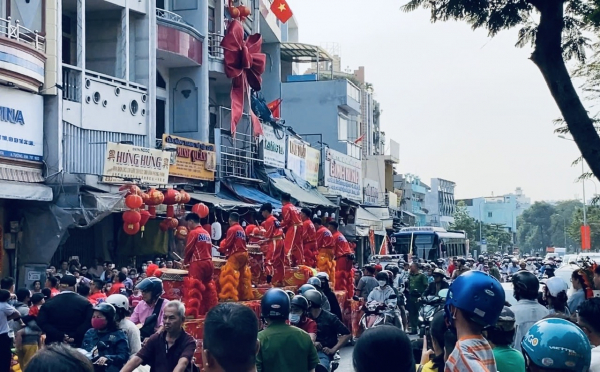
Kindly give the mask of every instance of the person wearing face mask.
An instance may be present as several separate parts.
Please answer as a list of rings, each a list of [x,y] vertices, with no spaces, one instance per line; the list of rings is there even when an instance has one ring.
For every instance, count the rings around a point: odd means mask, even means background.
[[[291,305],[289,317],[290,324],[303,330],[310,335],[313,344],[316,340],[317,332],[317,325],[315,321],[309,318],[307,314],[309,309],[309,305],[308,301],[305,297],[301,295],[296,295],[291,300]]]
[[[88,357],[96,366],[105,366],[105,372],[118,372],[122,368],[129,358],[129,348],[126,334],[118,326],[115,320],[116,311],[113,305],[106,303],[102,303],[95,306],[91,322],[92,328],[87,331],[83,339],[82,348],[88,352]]]

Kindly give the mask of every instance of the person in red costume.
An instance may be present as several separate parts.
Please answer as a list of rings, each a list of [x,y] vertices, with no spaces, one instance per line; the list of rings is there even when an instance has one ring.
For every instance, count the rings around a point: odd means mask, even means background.
[[[282,219],[281,226],[285,234],[284,246],[285,248],[286,262],[292,267],[296,267],[304,262],[303,255],[302,232],[302,222],[300,214],[295,206],[291,202],[291,197],[289,193],[284,193],[281,195],[282,207]]]
[[[352,298],[354,290],[353,285],[353,272],[352,274],[354,254],[348,242],[342,233],[338,231],[338,223],[334,221],[328,223],[330,232],[332,233],[335,244],[334,254],[336,262],[336,267],[335,278],[336,276],[335,287],[336,290],[345,290],[347,294],[348,298]]]
[[[213,307],[217,305],[218,301],[216,289],[216,285],[213,279],[212,244],[211,235],[200,225],[200,217],[194,213],[190,213],[185,217],[189,231],[184,252],[184,267],[187,267],[189,277],[198,280],[203,284],[200,287],[201,298],[198,299],[201,305],[200,310],[200,315],[204,315]]]
[[[220,244],[219,252],[223,254],[227,257],[227,261],[221,270],[221,274],[219,279],[220,287],[219,299],[225,301],[240,301],[252,300],[253,296],[251,282],[252,278],[246,244],[246,237],[244,229],[239,223],[240,215],[234,212],[229,215],[229,228],[226,233],[226,237]]]
[[[263,240],[260,241],[262,251],[265,252],[265,270],[267,274],[267,283],[271,282],[275,286],[281,287],[284,286],[284,253],[283,232],[280,226],[280,222],[272,214],[273,206],[269,203],[264,203],[261,207],[260,212],[265,220],[261,225],[265,231],[263,234]]]
[[[318,253],[317,247],[316,236],[316,230],[314,225],[311,220],[312,211],[306,207],[301,210],[302,228],[302,233],[304,260],[304,264],[312,268],[316,268],[316,257]]]

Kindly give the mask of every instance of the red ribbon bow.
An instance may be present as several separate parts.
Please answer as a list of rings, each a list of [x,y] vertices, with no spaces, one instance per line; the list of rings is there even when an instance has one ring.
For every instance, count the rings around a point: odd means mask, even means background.
[[[226,34],[221,41],[221,45],[224,50],[224,59],[225,73],[227,77],[232,79],[232,86],[230,95],[231,99],[231,131],[234,136],[236,127],[242,116],[245,103],[245,97],[251,95],[248,86],[258,92],[261,88],[262,79],[261,75],[265,71],[266,59],[266,54],[260,53],[262,44],[262,36],[259,34],[253,34],[244,41],[244,32],[242,24],[237,20],[232,20],[229,25]],[[259,135],[263,133],[261,124],[250,108],[250,114],[255,135]]]

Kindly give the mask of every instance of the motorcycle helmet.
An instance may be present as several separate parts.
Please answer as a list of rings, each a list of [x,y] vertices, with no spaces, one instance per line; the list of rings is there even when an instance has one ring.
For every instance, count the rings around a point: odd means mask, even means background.
[[[522,299],[535,300],[537,299],[539,288],[539,281],[535,275],[530,272],[526,271],[520,271],[512,275],[512,281],[514,289],[514,297],[518,300]]]
[[[129,302],[126,296],[121,294],[114,294],[109,296],[106,300],[106,303],[108,303],[112,305],[117,309],[122,309],[126,311],[130,310],[129,309]]]
[[[576,325],[569,321],[558,318],[549,318],[538,321],[531,327],[521,342],[521,347],[526,359],[527,364],[531,363],[545,370],[553,370],[587,372],[591,363],[591,345],[585,333]]]
[[[296,295],[291,301],[291,306],[293,307],[297,307],[303,310],[304,312],[308,311],[309,307],[309,303],[307,299],[303,296],[301,295]]]
[[[315,277],[312,277],[308,279],[307,284],[309,284],[315,287],[316,288],[321,288],[321,282],[319,278]]]
[[[102,302],[93,307],[93,310],[102,313],[107,320],[109,324],[114,323],[115,319],[116,311],[114,306],[106,302]]]
[[[268,319],[288,319],[289,314],[290,310],[290,299],[286,292],[278,288],[270,288],[264,295],[261,300],[261,317]]]
[[[310,307],[316,308],[320,308],[322,305],[322,298],[321,293],[316,290],[309,290],[304,293],[304,297],[308,300]]]
[[[151,292],[153,297],[158,297],[163,294],[163,287],[162,280],[158,278],[154,277],[149,277],[144,279],[139,283],[137,284],[135,288],[143,292]]]
[[[299,295],[303,295],[309,290],[316,290],[316,289],[313,285],[309,284],[304,284],[298,289],[298,293]]]
[[[454,326],[454,322],[450,307],[452,306],[461,310],[474,322],[483,327],[488,326],[495,325],[503,308],[505,300],[505,293],[499,282],[496,279],[485,273],[480,271],[469,271],[459,276],[454,280],[449,289],[445,306],[445,315],[450,324]]]

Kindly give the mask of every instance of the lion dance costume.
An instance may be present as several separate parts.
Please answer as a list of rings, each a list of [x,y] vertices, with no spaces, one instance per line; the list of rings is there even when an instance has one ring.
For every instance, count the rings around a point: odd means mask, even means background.
[[[253,299],[252,286],[252,276],[246,244],[246,236],[243,228],[238,223],[234,223],[227,231],[226,238],[221,242],[219,251],[227,257],[227,263],[222,267],[219,280],[220,288],[219,299],[223,301],[244,301]]]
[[[212,307],[216,306],[218,302],[215,282],[212,278],[213,274],[212,251],[212,244],[210,235],[202,226],[198,226],[188,233],[184,254],[184,264],[189,265],[188,272],[188,276],[184,281],[184,286],[187,290],[186,311],[186,315],[197,317],[206,314]]]

